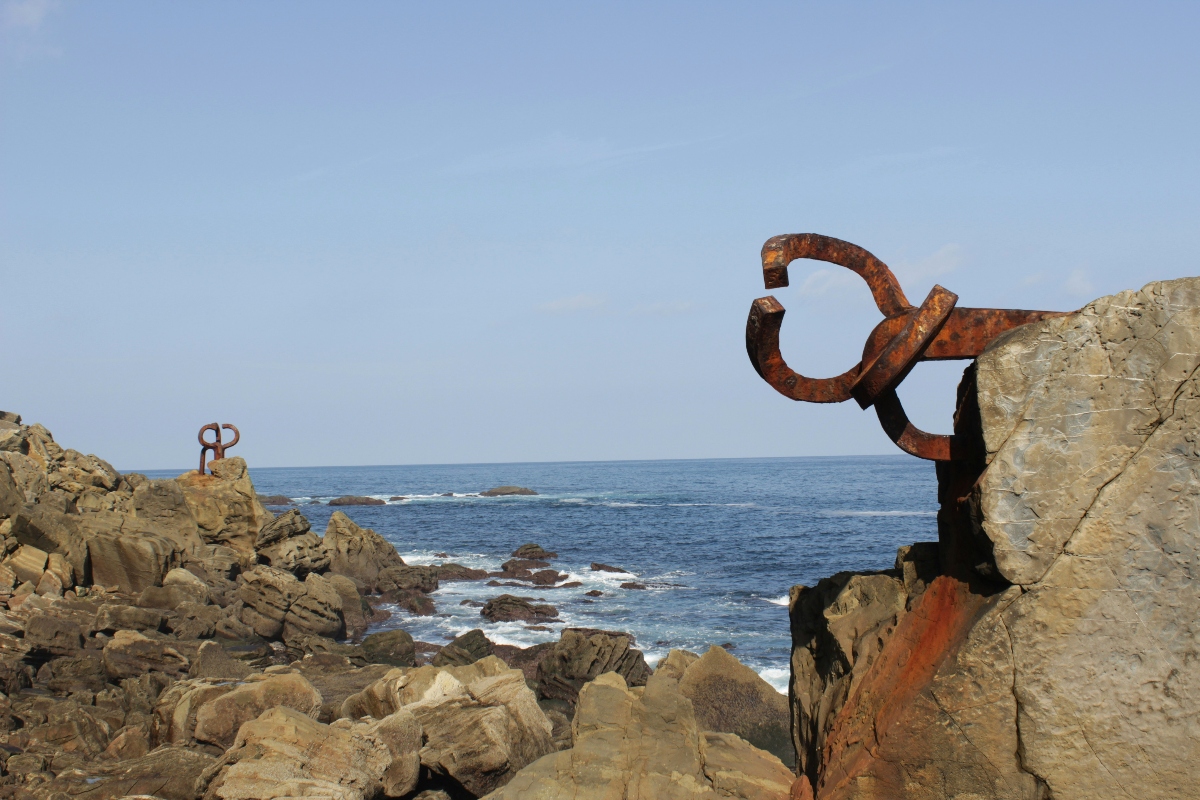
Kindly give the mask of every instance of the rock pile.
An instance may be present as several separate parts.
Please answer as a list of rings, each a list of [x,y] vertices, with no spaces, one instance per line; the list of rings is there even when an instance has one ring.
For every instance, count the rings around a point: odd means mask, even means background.
[[[524,649],[494,645],[479,628],[439,648],[416,642],[401,629],[365,635],[374,603],[390,602],[427,612],[440,581],[483,579],[488,574],[456,564],[407,565],[384,538],[335,511],[322,538],[295,507],[275,517],[263,507],[241,459],[212,461],[213,475],[189,473],[171,481],[119,474],[99,458],[61,449],[42,426],[24,426],[16,415],[0,416],[0,796],[32,800],[84,797],[94,800],[140,795],[172,800],[242,800],[313,796],[360,800],[382,797],[469,798],[502,791],[557,752],[572,747],[587,764],[618,772],[637,762],[631,787],[655,785],[679,768],[698,789],[687,797],[779,798],[778,760],[737,737],[735,728],[704,710],[711,688],[691,692],[701,720],[681,687],[706,658],[672,654],[694,662],[650,692],[651,671],[629,635],[568,628],[559,641]],[[518,549],[504,571],[517,584],[551,589],[567,578],[548,566],[556,554],[531,544]],[[545,621],[558,616],[552,605],[503,594],[482,607],[483,619]],[[603,762],[616,718],[636,720],[638,728]],[[620,692],[588,692],[610,684]],[[667,734],[668,710],[678,722]],[[653,750],[652,739],[672,742]]]

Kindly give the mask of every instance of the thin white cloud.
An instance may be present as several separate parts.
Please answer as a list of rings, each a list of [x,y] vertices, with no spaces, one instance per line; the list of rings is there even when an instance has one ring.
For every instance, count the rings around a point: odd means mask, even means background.
[[[60,6],[59,0],[10,0],[4,4],[3,13],[3,23],[5,28],[21,28],[33,30],[40,28],[48,15]]]
[[[557,299],[538,306],[539,310],[547,313],[562,314],[577,313],[601,308],[607,304],[607,297],[603,295],[582,293],[577,295]]]
[[[938,277],[954,271],[965,262],[962,249],[958,244],[950,243],[943,246],[931,255],[925,258],[912,261],[902,261],[893,266],[893,270],[902,283],[920,281],[925,279]]]
[[[1073,296],[1084,297],[1091,297],[1094,288],[1084,268],[1074,269],[1063,285],[1064,291]]]
[[[865,285],[860,277],[852,271],[838,267],[833,269],[827,268],[818,269],[806,276],[804,282],[796,289],[799,295],[805,297],[818,297],[833,294],[842,294],[857,283]]]

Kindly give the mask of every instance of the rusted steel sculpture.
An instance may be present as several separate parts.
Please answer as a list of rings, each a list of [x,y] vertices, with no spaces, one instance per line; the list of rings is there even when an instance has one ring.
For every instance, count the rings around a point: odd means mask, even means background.
[[[885,433],[904,451],[928,460],[949,461],[963,458],[963,447],[956,437],[926,433],[910,423],[895,390],[919,360],[974,359],[994,337],[1017,326],[1068,313],[1001,309],[956,308],[957,295],[936,284],[919,307],[911,306],[890,269],[869,252],[853,244],[817,234],[793,234],[771,237],[761,249],[765,289],[788,287],[788,264],[803,257],[844,266],[864,278],[884,319],[868,337],[861,362],[837,377],[821,379],[807,378],[788,367],[779,350],[779,332],[786,309],[771,295],[753,302],[746,328],[747,352],[756,371],[768,383],[787,398],[817,403],[837,403],[853,397],[863,409],[874,406]]]
[[[197,437],[201,445],[199,473],[204,475],[206,467],[206,452],[212,451],[214,461],[224,459],[226,450],[236,445],[240,439],[240,433],[236,427],[230,424],[219,424],[215,422],[202,426]],[[231,442],[222,443],[221,428],[233,431],[234,438]],[[215,441],[206,441],[204,435],[207,430],[213,430]]]

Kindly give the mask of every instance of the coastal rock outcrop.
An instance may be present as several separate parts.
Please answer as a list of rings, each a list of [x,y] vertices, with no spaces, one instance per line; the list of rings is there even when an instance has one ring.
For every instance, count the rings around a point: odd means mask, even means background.
[[[479,797],[505,784],[519,770],[554,749],[551,723],[539,707],[520,670],[509,669],[500,659],[490,656],[462,667],[422,667],[410,670],[396,669],[344,702],[341,715],[350,719],[382,718],[402,710],[411,713],[420,724],[425,743],[420,752],[421,766],[436,775],[450,779],[472,794]]]
[[[787,800],[794,776],[775,756],[757,749],[735,735],[702,732],[697,725],[691,702],[681,694],[676,680],[667,676],[652,676],[644,689],[631,689],[618,672],[606,672],[582,688],[573,725],[573,748],[545,756],[516,774],[503,788],[487,796],[487,800],[573,800],[580,798],[683,800],[717,800],[721,798],[740,798],[744,800]]]
[[[644,686],[652,673],[641,651],[633,648],[634,640],[630,635],[617,632],[569,628],[564,630],[559,641],[540,661],[537,668],[538,693],[542,698],[562,700],[573,706],[582,687],[602,674],[613,672],[620,674],[628,686]]]
[[[204,797],[225,800],[271,800],[275,798],[324,797],[339,800],[368,800],[377,796],[400,797],[412,791],[419,776],[420,727],[412,715],[402,711],[370,724],[355,724],[345,719],[326,726],[293,709],[277,706],[241,727],[232,747],[210,772],[210,782]]]
[[[792,706],[800,768],[819,800],[850,798],[1089,798],[1122,792],[1149,799],[1189,796],[1200,777],[1200,678],[1195,644],[1200,638],[1200,590],[1193,579],[1200,547],[1200,455],[1195,434],[1200,411],[1200,278],[1157,283],[1095,301],[1077,313],[1024,326],[994,340],[964,377],[955,429],[970,458],[939,465],[939,563],[935,575],[919,575],[930,560],[903,548],[894,571],[836,578],[792,591],[793,655]]]
[[[259,531],[273,517],[261,504],[251,482],[245,461],[238,456],[208,462],[209,474],[190,472],[176,478],[199,529],[200,536],[209,544],[226,546],[237,552],[247,565],[255,561],[255,544]]]
[[[391,544],[373,530],[361,528],[340,511],[332,514],[322,541],[323,546],[330,559],[329,571],[353,579],[366,592],[378,592],[378,576],[382,571],[391,567],[404,567],[404,563]]]

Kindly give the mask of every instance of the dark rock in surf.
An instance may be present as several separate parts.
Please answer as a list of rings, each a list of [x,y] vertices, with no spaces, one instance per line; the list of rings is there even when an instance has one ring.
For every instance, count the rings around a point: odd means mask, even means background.
[[[618,567],[596,562],[592,562],[590,566],[592,571],[600,571],[614,573],[628,573],[628,570]]]
[[[386,501],[376,498],[361,496],[344,496],[329,501],[328,505],[333,506],[370,506],[385,505]]]
[[[509,594],[505,594],[487,601],[480,613],[491,622],[512,621],[543,621],[557,618],[558,612],[554,606],[546,604],[532,604],[526,599]]]
[[[431,663],[434,667],[451,666],[463,666],[473,663],[493,654],[493,644],[480,629],[474,629],[454,639],[440,650],[434,657]]]
[[[634,582],[625,582],[620,585],[620,589],[635,590],[645,590],[648,588],[645,584]]]
[[[486,570],[470,568],[460,564],[450,562],[434,566],[437,572],[437,579],[442,582],[483,580],[489,576]]]
[[[526,559],[551,559],[556,558],[558,553],[544,550],[540,545],[533,543],[526,543],[517,548],[511,555],[515,558]]]
[[[480,496],[485,497],[520,496],[536,496],[537,492],[527,488],[513,485],[504,485],[480,492]]]
[[[258,495],[258,499],[261,504],[265,506],[288,506],[297,504],[291,498],[281,495],[270,495],[268,496]]]

